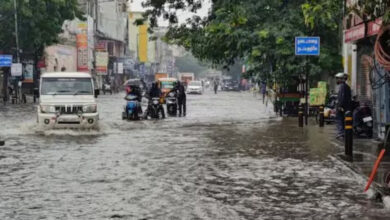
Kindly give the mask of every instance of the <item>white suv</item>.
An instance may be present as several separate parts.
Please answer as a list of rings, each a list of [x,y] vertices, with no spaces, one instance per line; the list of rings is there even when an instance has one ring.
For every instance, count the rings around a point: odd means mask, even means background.
[[[95,90],[92,76],[88,73],[70,72],[58,72],[54,73],[46,73],[41,76],[40,85],[40,100],[38,108],[37,116],[38,124],[48,128],[96,128],[98,125],[99,115],[97,108],[96,98],[99,94],[99,90]]]

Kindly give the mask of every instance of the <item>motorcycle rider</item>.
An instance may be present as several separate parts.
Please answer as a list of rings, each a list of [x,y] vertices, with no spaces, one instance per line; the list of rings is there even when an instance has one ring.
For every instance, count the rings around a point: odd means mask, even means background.
[[[180,118],[182,115],[185,116],[186,116],[186,97],[185,88],[183,84],[179,81],[177,81],[177,84],[175,89],[177,92],[178,103],[179,113]]]
[[[148,108],[146,112],[146,118],[149,113],[149,110],[151,102],[153,98],[161,98],[162,94],[161,90],[158,86],[157,82],[155,82],[153,83],[148,95],[149,95],[149,103]],[[161,105],[161,109],[160,109],[162,114],[162,118],[165,118],[165,112],[163,107]]]
[[[127,90],[127,95],[131,95],[130,94],[135,96],[137,97],[137,101],[140,102],[142,101],[142,93],[140,88],[138,88],[140,87],[135,85],[131,85],[127,87],[126,92]]]
[[[344,73],[339,73],[337,74],[336,75],[337,83],[339,86],[339,90],[337,100],[338,100],[337,105],[336,111],[337,123],[337,129],[338,135],[337,133],[337,138],[343,138],[344,136],[344,120],[345,114],[347,111],[351,111],[351,89],[347,83],[346,85],[346,80],[348,79],[348,75]]]
[[[139,103],[138,109],[138,113],[141,114],[143,113],[142,106],[141,108],[142,97],[141,88],[140,90],[139,86],[133,85],[128,85],[126,88],[126,95],[127,93],[126,97],[128,95],[132,95],[137,97],[137,99],[136,99]]]

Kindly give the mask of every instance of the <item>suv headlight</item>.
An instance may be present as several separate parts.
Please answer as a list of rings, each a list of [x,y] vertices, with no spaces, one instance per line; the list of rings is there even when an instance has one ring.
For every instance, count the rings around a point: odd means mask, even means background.
[[[84,105],[83,108],[83,112],[86,113],[93,113],[97,112],[97,104],[91,104],[87,105]]]
[[[40,105],[40,109],[42,113],[54,113],[56,112],[55,107],[56,106],[48,105]]]

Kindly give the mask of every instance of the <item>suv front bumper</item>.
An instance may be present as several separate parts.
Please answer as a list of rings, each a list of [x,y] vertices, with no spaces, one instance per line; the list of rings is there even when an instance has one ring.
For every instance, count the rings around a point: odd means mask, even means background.
[[[97,128],[99,119],[99,113],[84,113],[79,115],[75,114],[65,114],[59,115],[52,113],[44,113],[38,112],[38,124],[44,127],[45,128],[80,128],[84,129],[93,128]]]

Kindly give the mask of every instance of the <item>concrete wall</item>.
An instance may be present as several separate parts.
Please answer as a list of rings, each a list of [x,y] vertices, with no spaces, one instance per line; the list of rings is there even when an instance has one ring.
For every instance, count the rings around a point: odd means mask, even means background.
[[[50,46],[45,49],[46,67],[46,72],[51,72],[60,71],[62,67],[65,67],[67,72],[73,71],[77,71],[77,51],[76,47],[72,46],[67,46],[57,44],[59,45],[56,45]]]
[[[115,0],[110,2],[104,1],[99,1],[98,25],[98,30],[108,37],[108,38],[124,42],[125,40],[127,21],[127,12],[123,12],[118,0]]]

